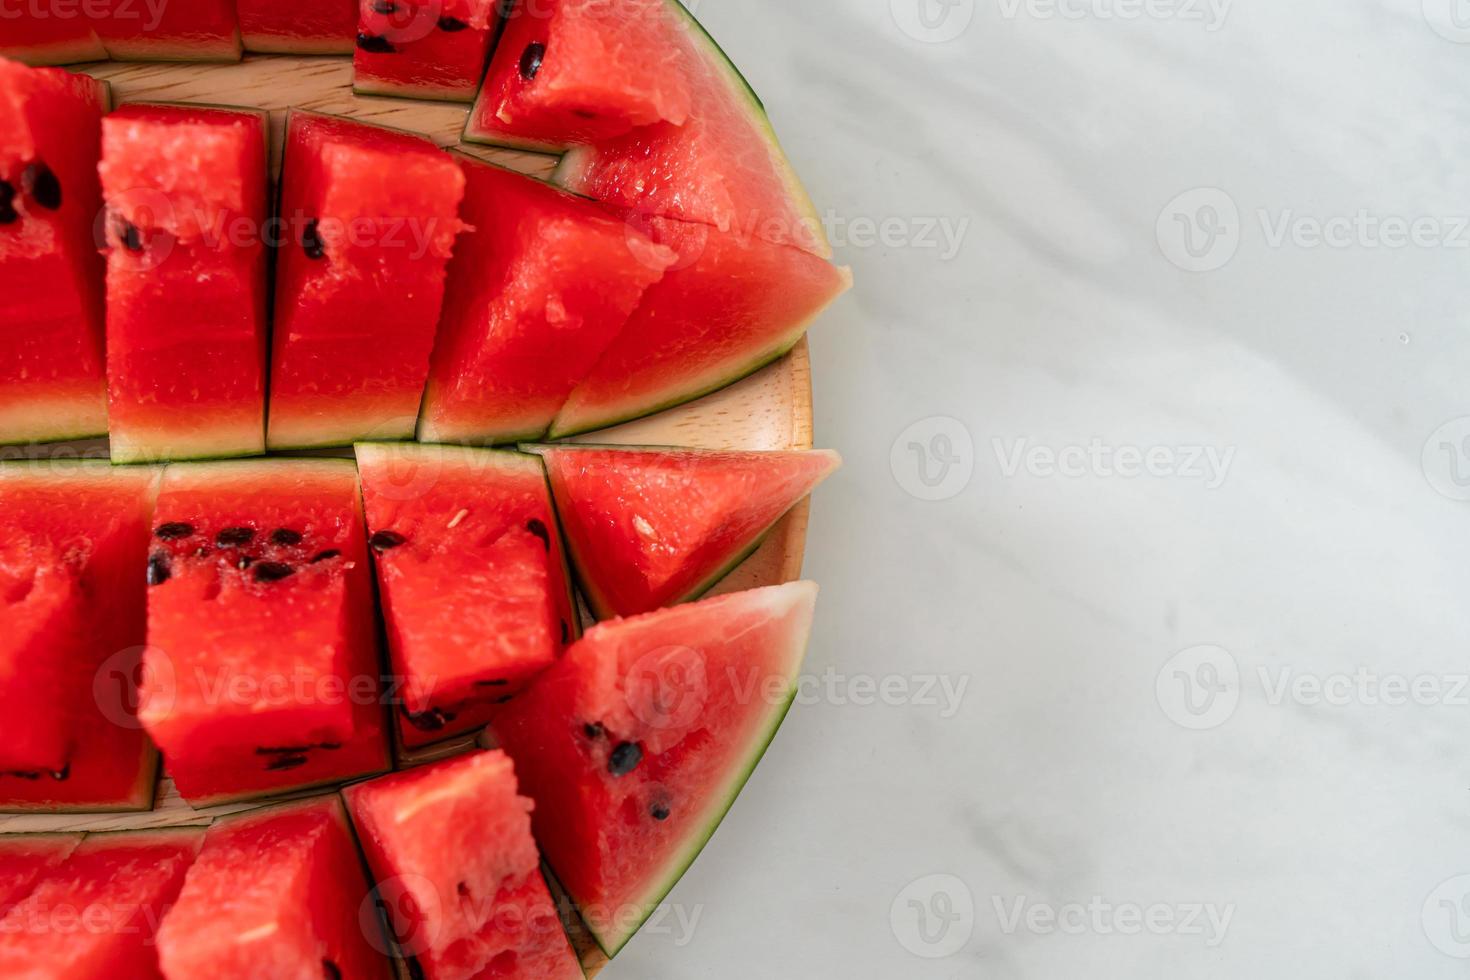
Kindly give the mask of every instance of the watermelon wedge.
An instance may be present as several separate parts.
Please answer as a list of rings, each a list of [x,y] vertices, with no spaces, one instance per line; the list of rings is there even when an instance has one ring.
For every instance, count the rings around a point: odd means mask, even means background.
[[[103,157],[100,168],[107,211],[109,424],[114,463],[256,455],[263,453],[268,315],[266,250],[261,232],[267,219],[267,116],[264,111],[184,106],[130,104],[111,114],[103,121]]]
[[[200,829],[184,828],[89,835],[64,862],[39,876],[28,896],[0,920],[0,975],[10,980],[129,980],[161,977],[156,946],[157,926],[179,891],[204,835]]]
[[[356,980],[391,980],[393,974],[383,934],[371,935],[364,925],[374,925],[370,889],[340,797],[331,795],[281,805],[222,820],[209,829],[202,848],[157,936],[162,974],[168,980],[237,980],[241,978],[352,978]]]
[[[495,711],[554,661],[577,628],[558,527],[540,459],[512,452],[412,444],[359,444],[357,451],[394,676],[400,687],[399,726],[403,743],[413,748],[482,728]]]
[[[612,139],[637,128],[663,122],[682,125],[690,116],[692,102],[689,81],[692,49],[686,45],[660,46],[650,40],[678,33],[678,23],[666,0],[554,0],[520,0],[510,7],[501,40],[464,132],[464,140],[546,152],[559,152],[572,145]]]
[[[499,20],[499,0],[361,0],[354,58],[354,87],[355,93],[471,103],[485,71],[486,62]]]
[[[449,283],[419,425],[419,438],[432,442],[500,444],[542,437],[567,399],[621,330],[648,286],[659,280],[676,255],[594,205],[533,179],[458,155],[467,182],[463,218],[471,228],[460,235],[449,271]]]
[[[0,811],[139,810],[152,806],[157,760],[135,717],[136,691],[131,669],[144,638],[144,594],[138,571],[146,561],[150,515],[158,484],[158,472],[146,469],[115,470],[103,462],[50,461],[0,464],[0,601],[6,628],[0,635],[0,712],[6,719],[7,738],[0,740]]]
[[[357,440],[411,438],[415,430],[444,291],[445,271],[460,224],[457,214],[465,182],[459,167],[425,138],[322,115],[293,111],[289,117],[280,216],[286,238],[278,253],[268,444],[273,450],[349,444]]]
[[[679,254],[679,262],[646,291],[640,304],[589,376],[580,383],[558,415],[549,435],[554,439],[599,429],[667,409],[728,386],[783,356],[798,342],[812,321],[852,284],[851,274],[803,250],[739,236],[704,225],[662,219],[629,217],[633,224]]]
[[[0,325],[0,444],[102,436],[107,429],[102,264],[93,235],[93,223],[102,206],[96,169],[100,153],[100,126],[110,98],[106,84],[58,69],[34,69],[0,58]]]
[[[698,598],[751,554],[776,522],[842,464],[836,452],[752,452],[581,447],[547,447],[538,450],[546,462],[554,499],[583,592],[598,619],[631,616]]]
[[[235,12],[235,0],[189,0],[185,3],[151,0],[88,0],[87,12],[111,59],[121,61],[239,61],[242,51]]]
[[[581,980],[583,973],[567,939],[542,874],[530,824],[531,801],[518,795],[512,761],[501,752],[480,752],[343,789],[402,952],[418,966],[415,975],[431,980]]]
[[[0,14],[5,23],[4,32],[0,39],[0,58],[11,58],[32,66],[62,65],[107,59],[107,53],[91,24],[78,8],[71,17],[49,16],[27,16],[22,13]]]
[[[356,471],[350,461],[313,459],[177,464],[166,469],[153,526],[154,548],[148,559],[148,646],[143,659],[140,718],[164,755],[181,795],[197,806],[337,782],[388,769],[371,584]]]
[[[507,706],[492,725],[501,746],[514,760],[523,788],[535,802],[533,825],[541,849],[607,955],[616,955],[679,879],[710,838],[765,751],[793,701],[816,600],[816,585],[804,582],[740,593],[595,626],[521,698]]]
[[[4,917],[14,905],[30,894],[37,880],[66,860],[82,841],[82,834],[8,834],[0,837],[0,918]]]
[[[235,0],[244,49],[251,52],[305,55],[349,54],[353,51],[358,17],[358,0],[316,0],[305,4],[292,0]]]

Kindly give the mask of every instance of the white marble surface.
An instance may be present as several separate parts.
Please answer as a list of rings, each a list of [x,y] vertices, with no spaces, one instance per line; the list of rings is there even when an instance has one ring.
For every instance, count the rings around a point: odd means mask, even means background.
[[[814,334],[819,441],[844,452],[848,468],[818,496],[807,567],[825,588],[808,669],[848,678],[803,700],[712,846],[670,898],[676,913],[638,938],[606,975],[612,978],[1333,978],[1450,978],[1469,970],[1470,834],[1470,550],[1467,545],[1470,456],[1470,415],[1470,226],[1470,2],[1442,0],[955,0],[943,44],[910,37],[916,0],[701,0],[699,14],[752,78],[821,207],[848,221],[895,219],[886,246],[840,232],[859,286]],[[933,220],[964,231],[957,253],[919,246]],[[956,711],[920,696],[927,676],[964,689]],[[890,701],[864,706],[861,678],[890,679]],[[1151,472],[1120,474],[1123,465],[1155,447]],[[1180,222],[1193,220],[1195,257],[1183,247]]]

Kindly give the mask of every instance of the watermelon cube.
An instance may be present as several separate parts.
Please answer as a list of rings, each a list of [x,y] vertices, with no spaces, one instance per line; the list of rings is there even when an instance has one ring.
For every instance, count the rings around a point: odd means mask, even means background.
[[[0,40],[0,58],[10,58],[32,66],[60,65],[105,60],[108,56],[90,21],[85,18],[79,4],[72,16],[8,16],[3,36]]]
[[[659,280],[677,256],[595,205],[527,177],[460,155],[467,182],[463,218],[472,227],[460,235],[449,270],[449,282],[419,425],[419,438],[432,442],[503,444],[543,437],[563,404],[621,330],[648,286]]]
[[[486,63],[499,21],[499,0],[359,0],[359,18],[354,56],[354,90],[361,95],[380,95],[471,103],[485,71]]]
[[[153,550],[148,559],[148,646],[143,659],[140,718],[159,747],[181,794],[196,806],[336,782],[387,769],[375,618],[356,470],[350,461],[328,459],[175,464],[166,470],[153,525]]]
[[[280,214],[284,240],[278,252],[273,359],[268,444],[274,449],[348,445],[357,440],[413,437],[444,292],[445,271],[460,224],[457,211],[464,191],[464,175],[450,157],[424,138],[323,115],[293,111],[289,118]]]
[[[417,747],[482,728],[496,710],[551,664],[575,632],[576,622],[559,534],[540,459],[512,452],[412,444],[359,444],[357,451],[399,705],[399,729],[403,745]]]
[[[36,881],[63,862],[79,846],[83,835],[74,833],[61,834],[8,834],[0,837],[0,919],[8,914],[12,907],[30,894]]]
[[[120,462],[258,455],[264,452],[266,349],[268,338],[267,267],[263,232],[268,215],[267,116],[263,111],[183,106],[131,104],[104,119],[101,175],[106,206],[109,409],[112,460]]]
[[[0,444],[70,439],[104,435],[107,427],[102,264],[92,225],[102,206],[97,174],[101,120],[110,99],[106,84],[58,69],[35,69],[0,58],[0,325]]]
[[[541,872],[530,826],[531,801],[518,795],[513,764],[502,752],[475,753],[345,788],[344,793],[402,953],[418,967],[410,973],[431,980],[580,980],[583,976]]]
[[[391,980],[393,972],[362,863],[340,797],[333,795],[279,805],[222,820],[210,827],[200,852],[157,936],[163,978],[170,980],[233,980],[244,977],[279,978],[351,978],[355,980]]]
[[[252,52],[304,55],[315,54],[348,54],[353,51],[358,17],[358,0],[315,0],[304,4],[295,0],[236,0],[237,13],[244,48]]]
[[[121,61],[239,61],[242,52],[235,12],[235,0],[189,0],[183,3],[157,0],[87,0],[87,12],[111,59]]]

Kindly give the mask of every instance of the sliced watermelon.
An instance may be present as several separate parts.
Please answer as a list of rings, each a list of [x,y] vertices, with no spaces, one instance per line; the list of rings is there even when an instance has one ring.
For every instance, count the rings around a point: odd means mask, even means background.
[[[285,239],[278,253],[273,357],[268,444],[274,449],[345,445],[360,439],[411,438],[414,433],[443,296],[446,267],[460,224],[457,215],[465,181],[459,167],[427,139],[329,116],[293,111],[289,118],[280,219]]]
[[[581,980],[582,975],[542,875],[530,825],[531,801],[518,795],[513,764],[502,752],[480,752],[345,788],[345,795],[400,946],[426,980]]]
[[[162,973],[169,980],[237,980],[241,978],[351,978],[355,980],[389,980],[393,975],[384,936],[365,929],[375,919],[369,886],[340,797],[333,795],[289,803],[222,820],[209,829],[202,848],[157,936]]]
[[[644,213],[709,224],[742,237],[798,247],[828,259],[832,251],[815,208],[783,152],[761,102],[729,59],[678,0],[664,0],[669,12],[666,18],[640,20],[659,30],[641,39],[642,61],[655,63],[669,51],[681,51],[692,105],[683,125],[663,121],[614,139],[572,149],[561,161],[554,180],[575,192]],[[507,49],[501,58],[518,57]]]
[[[354,58],[354,90],[359,94],[471,102],[485,72],[486,62],[499,20],[499,0],[361,0]]]
[[[677,256],[591,203],[524,176],[461,155],[459,160],[467,178],[463,219],[472,227],[458,239],[419,426],[419,437],[425,441],[491,444],[541,438],[568,397],[623,327],[648,286],[657,281]]]
[[[497,51],[466,127],[464,140],[556,153],[572,145],[620,137],[635,128],[665,122],[682,126],[691,113],[691,46],[650,44],[650,39],[671,36],[679,27],[667,0],[520,0],[511,7]]]
[[[346,460],[272,460],[172,465],[166,470],[155,517],[153,551],[148,560],[148,648],[144,656],[140,717],[164,755],[181,795],[198,806],[340,781],[388,768],[371,583],[355,467]]]
[[[65,833],[61,834],[9,834],[0,836],[0,918],[6,915],[14,905],[30,894],[36,882],[44,875],[64,862],[82,841],[82,834]]]
[[[158,472],[146,469],[115,470],[103,462],[12,462],[0,466],[0,596],[6,629],[0,635],[0,712],[6,719],[7,738],[0,740],[0,810],[140,810],[152,806],[157,758],[136,720],[133,667],[144,638],[144,594],[138,571],[146,561],[151,510],[158,483]]]
[[[105,60],[108,56],[90,21],[77,8],[70,17],[52,16],[27,16],[22,13],[0,14],[0,20],[5,20],[4,34],[0,39],[0,57],[13,59],[35,66],[72,64],[81,62]]]
[[[708,226],[656,218],[629,219],[659,243],[675,250],[681,258],[660,281],[649,288],[625,327],[559,413],[550,433],[552,439],[594,430],[657,412],[719,390],[783,356],[797,343],[811,322],[851,284],[851,273],[801,250],[740,237]]]
[[[144,980],[161,977],[156,946],[157,926],[178,894],[204,835],[201,829],[183,828],[89,835],[63,863],[41,875],[27,897],[0,920],[0,975],[10,980]]]
[[[583,593],[597,617],[631,616],[700,597],[754,551],[774,524],[842,464],[836,452],[755,452],[579,447],[549,447],[538,450],[545,459],[556,505]]]
[[[739,593],[596,626],[527,692],[496,717],[493,728],[535,804],[533,826],[541,849],[606,953],[615,955],[684,873],[718,826],[770,742],[793,701],[816,598],[816,585],[803,582]]]
[[[253,52],[304,55],[315,54],[350,54],[353,50],[358,18],[358,0],[317,0],[304,4],[294,0],[235,0],[244,49]]]
[[[394,673],[401,686],[400,727],[403,743],[414,748],[483,727],[495,710],[553,662],[577,626],[558,528],[540,459],[512,452],[412,444],[359,444],[357,452]]]
[[[92,229],[102,204],[96,170],[100,152],[100,125],[109,100],[107,84],[58,69],[33,69],[0,58],[0,325],[0,444],[69,439],[104,435],[107,427],[104,346],[103,266]]]
[[[109,429],[114,463],[256,455],[263,453],[268,315],[266,250],[261,232],[267,219],[267,113],[257,110],[130,104],[104,119],[101,173],[107,210]]]
[[[120,61],[239,61],[242,51],[235,12],[235,0],[189,0],[185,3],[151,0],[88,0],[88,14],[110,57]]]

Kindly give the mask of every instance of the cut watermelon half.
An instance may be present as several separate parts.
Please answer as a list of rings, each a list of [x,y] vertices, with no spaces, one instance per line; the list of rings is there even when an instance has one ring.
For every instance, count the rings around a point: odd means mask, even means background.
[[[36,882],[44,875],[61,864],[80,845],[83,834],[14,834],[0,836],[0,918],[4,917],[14,905],[30,894]]]
[[[148,646],[143,659],[140,718],[162,751],[181,794],[197,806],[337,782],[388,769],[371,582],[355,467],[347,460],[273,460],[172,465],[166,470],[155,515],[153,552],[148,559]]]
[[[304,4],[295,0],[235,0],[244,49],[253,52],[304,55],[350,54],[353,50],[358,18],[358,0],[317,0]]]
[[[109,429],[114,463],[257,455],[263,453],[268,316],[266,252],[262,234],[267,217],[267,114],[256,110],[130,104],[104,119],[101,175],[107,208]]]
[[[33,66],[60,65],[91,61],[107,60],[107,53],[91,24],[77,9],[72,17],[46,16],[5,15],[4,37],[0,37],[0,57],[14,59]]]
[[[665,0],[554,0],[520,0],[508,11],[505,29],[464,133],[465,140],[546,152],[559,152],[572,145],[612,139],[639,127],[666,121],[681,126],[691,113],[689,46],[650,43],[677,33],[679,24]]]
[[[526,695],[509,705],[492,725],[502,747],[514,760],[524,790],[535,800],[533,828],[546,858],[607,955],[615,955],[662,900],[709,840],[765,751],[793,701],[816,600],[816,585],[804,582],[734,594],[593,627]]]
[[[680,261],[646,291],[639,306],[588,377],[575,390],[553,424],[550,437],[556,439],[617,424],[670,408],[726,387],[787,354],[817,316],[851,286],[851,273],[802,250],[741,237],[703,225],[656,218],[629,218],[656,242],[677,251]]]
[[[577,624],[557,522],[540,459],[512,452],[412,444],[359,444],[357,452],[395,679],[400,687],[399,726],[403,744],[414,748],[483,727],[497,709],[552,663],[575,634]]]
[[[472,102],[485,70],[486,62],[499,20],[499,0],[361,0],[354,58],[354,91],[360,94],[465,102]]]
[[[842,464],[836,452],[755,452],[583,447],[548,447],[537,450],[545,459],[554,498],[582,590],[598,619],[631,616],[698,598],[751,554],[776,522]]]
[[[235,0],[190,0],[186,3],[137,0],[89,0],[88,14],[110,57],[119,61],[239,61],[242,51],[235,11]]]
[[[110,98],[105,83],[58,69],[34,69],[0,58],[0,325],[0,444],[62,440],[104,435],[107,427],[102,263],[92,229],[102,203],[96,169],[100,153],[100,126]]]
[[[111,980],[161,977],[156,946],[157,928],[180,889],[203,838],[203,830],[184,828],[89,835],[63,863],[40,875],[29,894],[0,921],[0,974],[10,980]]]
[[[413,437],[444,293],[445,271],[460,224],[457,216],[465,180],[457,164],[425,138],[322,115],[293,111],[289,117],[280,218],[284,240],[278,254],[268,445],[273,449],[347,445],[357,440]]]
[[[340,797],[333,795],[280,805],[223,820],[210,827],[202,848],[157,936],[162,975],[170,980],[235,980],[242,977],[389,980],[393,975],[384,935],[373,931],[375,912],[367,880]]]
[[[148,469],[115,470],[103,462],[13,462],[0,466],[0,607],[6,628],[0,636],[0,712],[6,719],[7,736],[0,745],[0,811],[139,810],[152,806],[156,756],[136,720],[133,668],[144,639],[144,594],[138,571],[146,561],[150,516],[159,475]]]
[[[458,239],[419,425],[419,438],[432,442],[502,444],[543,437],[563,404],[624,326],[648,286],[659,280],[677,256],[587,201],[530,178],[462,156],[458,158],[467,180],[463,219],[472,227]]]
[[[427,980],[580,980],[583,976],[541,873],[530,824],[531,801],[518,795],[513,763],[502,752],[480,752],[345,788],[346,797],[400,947]]]

